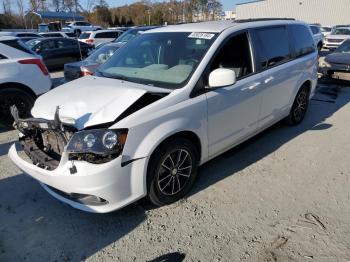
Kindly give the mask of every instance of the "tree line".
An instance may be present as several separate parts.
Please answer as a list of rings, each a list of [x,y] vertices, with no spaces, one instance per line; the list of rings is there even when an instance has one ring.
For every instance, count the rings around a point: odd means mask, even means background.
[[[25,15],[29,11],[53,11],[76,12],[80,14],[94,24],[106,27],[117,26],[152,25],[183,23],[186,22],[193,22],[219,19],[222,12],[222,5],[219,0],[173,0],[161,2],[143,1],[135,2],[133,4],[110,8],[105,0],[88,0],[84,1],[76,0],[0,0],[2,3],[3,14],[0,14],[0,28],[26,28],[34,25],[32,20],[30,26]],[[36,20],[34,26],[41,21]]]

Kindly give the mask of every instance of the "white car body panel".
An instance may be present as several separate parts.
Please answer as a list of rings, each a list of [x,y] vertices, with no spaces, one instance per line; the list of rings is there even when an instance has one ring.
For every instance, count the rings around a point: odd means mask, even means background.
[[[109,200],[108,205],[98,207],[79,204],[59,195],[44,184],[44,188],[53,196],[77,208],[92,212],[108,212],[120,208],[141,198],[147,194],[147,170],[149,159],[156,148],[166,139],[181,132],[189,132],[197,137],[200,143],[201,165],[219,154],[246,140],[285,117],[289,112],[299,88],[306,82],[310,82],[311,97],[314,92],[317,80],[317,56],[316,52],[239,80],[232,86],[209,90],[205,93],[191,97],[192,90],[219,47],[227,37],[238,31],[257,27],[297,23],[293,21],[274,21],[234,24],[230,21],[224,21],[163,27],[145,32],[145,34],[156,32],[197,32],[220,33],[185,86],[180,89],[170,90],[113,79],[109,79],[93,76],[75,80],[52,91],[38,99],[31,113],[38,118],[53,119],[56,107],[60,107],[60,117],[62,121],[73,119],[78,129],[111,122],[108,126],[109,129],[128,129],[128,136],[122,154],[114,160],[104,164],[91,164],[81,161],[74,161],[78,173],[71,175],[70,170],[73,161],[69,161],[67,153],[63,153],[59,166],[54,171],[48,171],[28,163],[19,157],[14,146],[10,149],[9,154],[14,163],[27,173],[42,183],[68,193],[74,192],[99,196]],[[164,97],[123,118],[119,121],[112,122],[130,106],[147,93],[167,93]]]
[[[5,55],[9,59],[0,59],[0,84],[12,83],[16,83],[24,85],[31,89],[37,96],[47,92],[51,89],[52,85],[51,79],[49,75],[44,75],[38,67],[37,65],[29,64],[22,64],[18,63],[18,60],[30,59],[35,58],[40,58],[40,56],[36,56],[20,51],[16,49],[0,43],[0,54]]]

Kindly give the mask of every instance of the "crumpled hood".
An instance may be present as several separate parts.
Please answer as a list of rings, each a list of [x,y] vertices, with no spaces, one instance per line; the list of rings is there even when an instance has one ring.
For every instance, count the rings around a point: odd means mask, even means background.
[[[62,122],[70,124],[74,124],[76,128],[80,130],[86,127],[115,121],[115,119],[119,116],[129,107],[148,91],[124,84],[119,80],[89,76],[68,83],[54,89],[38,98],[32,110],[32,117],[53,120],[57,106],[59,106],[59,115]]]
[[[328,63],[332,63],[343,64],[350,65],[350,53],[334,53],[327,55],[325,59]]]

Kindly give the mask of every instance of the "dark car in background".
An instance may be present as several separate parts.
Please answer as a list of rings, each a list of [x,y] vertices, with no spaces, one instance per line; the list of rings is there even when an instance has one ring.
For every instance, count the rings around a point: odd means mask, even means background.
[[[75,39],[61,38],[42,38],[40,39],[36,39],[26,42],[26,45],[33,51],[42,56],[44,62],[47,67],[51,69],[63,68],[64,64],[69,63],[75,61],[79,61],[83,59],[88,56],[90,51],[91,53],[92,47],[84,43],[79,42]]]
[[[117,38],[111,42],[116,43],[118,43],[120,47],[129,41],[133,39],[137,36],[141,34],[145,31],[157,28],[160,26],[146,26],[142,27],[137,27],[130,29],[126,31]],[[103,43],[96,46],[96,49],[100,48],[106,44],[108,43]]]
[[[346,80],[350,80],[350,39],[348,40],[347,40],[339,47],[332,53],[326,56],[324,60],[320,64],[321,69],[321,73],[326,76],[334,78]]]
[[[97,50],[95,50],[92,54],[82,61],[65,64],[64,69],[64,74],[66,81],[70,81],[86,75],[92,75],[99,66],[105,62],[108,58],[112,56],[119,47],[119,44],[115,43],[108,43],[102,47]]]

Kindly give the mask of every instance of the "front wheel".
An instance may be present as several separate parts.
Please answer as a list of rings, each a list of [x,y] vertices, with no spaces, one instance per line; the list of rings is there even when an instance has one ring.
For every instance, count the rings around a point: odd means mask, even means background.
[[[309,90],[307,86],[303,86],[298,92],[295,99],[290,112],[289,116],[286,118],[286,122],[290,125],[297,125],[302,122],[306,114],[308,108],[309,102]]]
[[[149,200],[155,205],[160,206],[170,204],[177,201],[185,196],[189,192],[193,185],[196,177],[198,165],[198,153],[196,148],[191,141],[187,139],[180,138],[160,146],[152,156],[150,160],[148,171],[149,188],[148,193]]]

